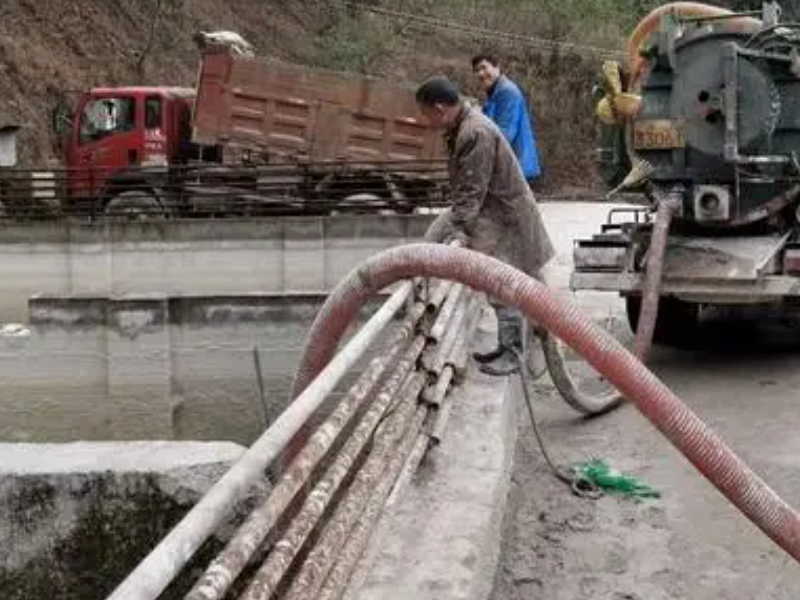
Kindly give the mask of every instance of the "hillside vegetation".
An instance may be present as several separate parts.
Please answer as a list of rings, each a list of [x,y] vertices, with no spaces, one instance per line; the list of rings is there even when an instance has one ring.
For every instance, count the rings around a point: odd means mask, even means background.
[[[30,165],[54,161],[48,114],[59,100],[94,85],[160,84],[193,86],[198,56],[191,36],[197,31],[228,30],[238,31],[255,46],[259,55],[276,57],[304,65],[354,71],[397,80],[420,81],[431,74],[444,73],[458,81],[467,93],[478,96],[469,69],[469,57],[480,50],[495,53],[511,76],[524,88],[534,108],[549,190],[563,191],[588,187],[596,178],[592,167],[593,127],[589,93],[602,57],[621,52],[627,35],[638,20],[660,1],[651,0],[500,0],[492,3],[476,0],[369,0],[357,3],[310,0],[110,0],[4,0],[0,5],[0,118],[25,124],[20,145],[22,163]],[[745,4],[732,0],[720,5]]]

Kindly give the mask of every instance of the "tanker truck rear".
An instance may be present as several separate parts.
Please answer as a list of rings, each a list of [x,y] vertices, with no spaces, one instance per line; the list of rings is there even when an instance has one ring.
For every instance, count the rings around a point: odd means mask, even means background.
[[[630,38],[628,64],[623,67],[607,62],[603,68],[602,98],[597,105],[597,114],[606,125],[606,144],[598,154],[611,185],[640,192],[640,206],[611,212],[603,230],[592,238],[576,241],[573,289],[615,291],[625,297],[631,327],[636,331],[648,284],[658,299],[655,341],[679,345],[691,343],[704,310],[721,305],[776,304],[788,307],[800,301],[800,41],[800,29],[796,23],[782,23],[778,2],[765,2],[759,14],[740,14],[696,3],[677,2],[659,7],[641,22]],[[663,247],[657,247],[653,217],[658,208],[669,232]],[[620,184],[619,168],[630,170]]]

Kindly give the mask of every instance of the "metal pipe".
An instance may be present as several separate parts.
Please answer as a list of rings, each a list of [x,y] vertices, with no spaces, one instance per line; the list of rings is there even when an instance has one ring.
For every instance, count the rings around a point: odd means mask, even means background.
[[[442,371],[437,378],[434,384],[427,386],[423,392],[422,399],[427,403],[439,406],[444,398],[454,374],[452,366],[448,365]]]
[[[315,527],[343,481],[387,411],[395,400],[399,390],[408,377],[425,342],[424,335],[416,338],[363,417],[322,477],[308,496],[283,537],[276,544],[249,584],[242,598],[248,600],[267,598],[274,592],[310,533]]]
[[[643,293],[638,323],[634,341],[634,354],[644,363],[647,359],[652,343],[658,313],[664,258],[666,249],[668,233],[672,218],[680,206],[680,197],[669,194],[659,202],[656,219],[653,229],[648,254],[646,271],[642,287]]]
[[[409,281],[403,283],[355,336],[339,354],[343,355],[340,361],[344,368],[337,371],[338,377],[333,385],[326,390],[326,394],[333,390],[336,384],[344,373],[351,368],[369,347],[376,337],[391,320],[403,304],[406,298],[413,290],[413,283]],[[296,373],[293,388],[292,398],[298,398],[300,394],[316,377],[321,370],[311,363],[305,366],[301,365]],[[306,336],[306,348],[312,357],[314,354],[314,338]],[[336,302],[336,290],[327,297],[331,302]],[[308,377],[309,369],[313,369],[314,376]],[[338,294],[347,294],[346,290],[339,289]]]
[[[344,545],[339,551],[337,560],[330,570],[321,589],[316,596],[316,600],[332,600],[341,597],[345,587],[348,583],[354,570],[365,550],[373,531],[385,508],[391,504],[391,496],[387,501],[386,496],[393,489],[397,489],[396,483],[402,475],[397,475],[403,464],[403,457],[409,453],[408,446],[410,441],[414,440],[414,435],[407,435],[400,450],[393,456],[387,467],[387,475],[382,479],[369,499],[358,521],[351,531]],[[425,407],[419,407],[410,428],[412,432],[419,429],[425,417]],[[394,480],[395,486],[391,488]]]
[[[471,299],[467,299],[469,300],[456,308],[456,313],[450,323],[451,330],[445,336],[442,342],[440,350],[435,355],[431,365],[431,371],[440,374],[446,363],[452,358],[453,351],[464,335],[464,324],[467,318],[471,304]]]
[[[401,285],[333,360],[325,360],[327,367],[315,371],[304,390],[242,456],[110,595],[107,600],[155,600],[186,564],[200,546],[222,522],[234,504],[243,497],[255,482],[264,476],[265,469],[280,453],[291,439],[336,386],[344,374],[355,365],[377,336],[391,320],[412,290],[411,282]]]
[[[528,319],[539,324],[564,341],[606,377],[627,398],[747,517],[791,556],[800,562],[800,516],[759,477],[689,408],[632,354],[569,301],[554,294],[546,286],[519,270],[494,258],[471,251],[437,244],[413,244],[394,248],[379,253],[352,271],[329,298],[315,319],[310,336],[316,343],[313,359],[306,355],[300,361],[308,375],[314,374],[309,364],[325,365],[335,350],[339,337],[365,300],[375,292],[396,280],[419,275],[453,279],[481,291],[507,305],[518,307]]]
[[[482,310],[482,306],[484,299],[475,294],[475,301],[473,310],[463,336],[453,349],[451,360],[447,363],[453,366],[454,374],[454,378],[458,384],[465,376],[469,357],[470,345],[475,336],[475,332],[480,321]]]
[[[281,462],[285,464],[296,454],[301,450],[309,436],[308,426],[304,425],[301,429],[290,442],[285,455],[281,457]],[[413,332],[423,314],[430,309],[424,302],[414,302],[410,310],[409,315],[404,321],[405,325],[400,328],[412,327],[408,331],[409,336]],[[409,316],[411,325],[408,325]],[[412,299],[411,294],[407,298]]]
[[[450,290],[445,302],[440,311],[429,334],[429,338],[439,344],[449,330],[448,325],[457,307],[460,303],[462,294],[464,290],[464,286],[460,284],[455,284]]]
[[[452,394],[444,398],[436,413],[435,419],[431,428],[430,436],[430,446],[438,446],[443,438],[447,423],[453,407],[453,401]]]
[[[436,287],[431,294],[428,300],[429,307],[434,310],[438,309],[454,284],[454,282],[447,280],[438,280]]]
[[[452,383],[458,378],[463,377],[468,358],[469,344],[473,337],[478,320],[480,307],[480,299],[476,293],[472,307],[472,314],[469,314],[469,322],[450,353],[450,359],[443,369],[435,388],[433,402],[437,407],[429,435],[429,446],[435,446],[440,444],[443,437],[447,422],[452,411],[453,401],[452,394],[448,394]]]
[[[413,426],[420,426],[427,410],[417,405],[417,399],[425,380],[421,373],[414,373],[403,391],[401,402],[381,424],[375,435],[375,441],[368,457],[331,517],[323,526],[316,544],[310,552],[285,595],[283,600],[303,600],[315,598],[327,574],[353,526],[360,516],[371,495],[382,479],[391,476],[386,467],[392,456],[398,457],[398,443],[405,439],[406,444],[413,443],[416,436]],[[246,600],[256,600],[264,597],[245,596]],[[413,435],[407,435],[411,425]]]
[[[385,352],[381,357],[373,359],[334,411],[317,429],[280,478],[266,500],[252,512],[223,550],[212,562],[187,595],[185,600],[216,600],[222,597],[264,540],[283,512],[314,470],[345,426],[360,408],[384,375],[388,364],[397,369],[395,361],[400,352],[406,353],[399,363],[410,368],[418,352],[405,348],[414,331],[414,327],[425,309],[425,304],[417,303],[393,336]],[[417,352],[410,357],[409,352]]]
[[[436,373],[441,373],[447,363],[452,363],[458,347],[466,344],[465,336],[466,328],[470,316],[476,305],[477,299],[470,291],[465,303],[461,306],[457,308],[457,312],[451,322],[451,330],[445,337],[442,343],[440,352],[436,354],[432,363],[430,370]]]
[[[443,322],[445,326],[444,334],[439,340],[429,345],[423,355],[421,361],[423,367],[431,373],[440,373],[443,366],[451,351],[456,340],[461,334],[460,330],[467,305],[468,298],[462,294],[449,312],[447,321]]]
[[[430,437],[422,431],[415,436],[409,436],[414,442],[399,472],[389,495],[385,502],[386,508],[394,505],[417,471],[430,445]],[[427,410],[426,416],[431,411]]]

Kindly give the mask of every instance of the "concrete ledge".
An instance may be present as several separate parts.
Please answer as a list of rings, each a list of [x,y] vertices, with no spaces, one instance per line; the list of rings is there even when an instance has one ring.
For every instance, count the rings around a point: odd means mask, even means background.
[[[0,223],[0,278],[4,283],[0,296],[0,321],[24,322],[26,318],[25,303],[33,294],[47,294],[55,296],[115,296],[156,293],[168,295],[226,295],[247,294],[253,291],[291,294],[327,292],[355,266],[378,251],[388,247],[420,240],[434,215],[351,215],[343,216],[252,219],[184,220],[88,223],[65,221],[33,223]]]
[[[517,393],[516,380],[488,377],[471,368],[463,385],[455,390],[453,409],[442,444],[431,453],[408,489],[403,492],[395,505],[388,508],[353,579],[345,597],[351,600],[467,600],[483,600],[490,594],[499,557],[503,518],[510,481],[517,433],[516,421]]]
[[[67,444],[0,444],[0,579],[0,596],[5,600],[26,600],[32,598],[58,598],[66,600],[102,600],[243,453],[245,448],[233,443],[164,442],[98,443],[79,442]],[[231,508],[231,522],[206,543],[182,576],[174,582],[161,598],[182,598],[192,581],[192,569],[208,562],[231,533],[233,524],[245,514],[246,504]],[[266,483],[251,490],[251,502],[263,497],[267,490]]]
[[[89,222],[78,219],[72,220],[38,221],[22,223],[0,222],[0,244],[38,244],[55,243],[90,244],[160,242],[176,242],[232,240],[248,240],[321,239],[323,231],[335,238],[375,237],[421,237],[434,216],[426,214],[398,215],[359,214],[355,215],[279,217],[259,217],[215,219],[174,219],[162,221],[105,221]]]
[[[76,474],[85,475],[110,471],[131,473],[154,472],[165,474],[185,475],[181,469],[224,465],[237,461],[246,448],[231,442],[185,442],[163,441],[139,441],[135,442],[80,442],[57,444],[0,443],[0,476],[5,481],[8,476],[50,476]],[[193,478],[186,484],[192,484],[196,482]]]

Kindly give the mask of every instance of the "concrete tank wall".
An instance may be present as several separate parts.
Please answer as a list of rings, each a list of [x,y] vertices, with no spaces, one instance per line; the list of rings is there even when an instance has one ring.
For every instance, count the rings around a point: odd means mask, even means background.
[[[100,600],[109,594],[241,455],[245,449],[233,443],[164,442],[80,443],[66,444],[0,444],[0,563],[0,596],[5,600],[26,600],[52,598],[63,600]],[[223,546],[249,509],[270,491],[265,481],[253,485],[244,501],[232,507],[226,523],[202,547],[198,554],[160,597],[164,600],[184,598],[198,573]]]
[[[432,218],[428,215],[340,215],[325,217],[292,217],[244,219],[85,223],[66,221],[0,225],[0,321],[24,321],[27,316],[27,299],[38,294],[65,296],[87,295],[112,296],[150,293],[196,295],[264,293],[325,293],[358,262],[384,248],[420,239]]]
[[[0,335],[0,441],[43,441],[157,439],[231,440],[248,445],[287,406],[288,394],[305,335],[324,297],[315,295],[274,296],[253,294],[248,296],[87,298],[42,298],[31,300],[30,336]],[[261,404],[253,349],[258,348],[267,406]],[[364,310],[364,319],[374,311],[380,299]],[[354,379],[358,369],[346,381]]]

